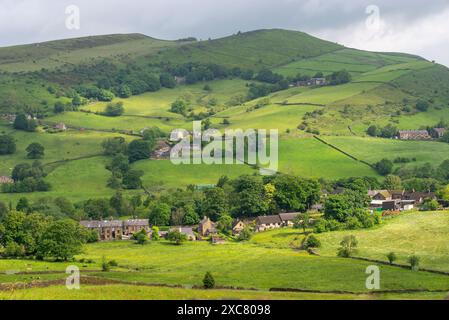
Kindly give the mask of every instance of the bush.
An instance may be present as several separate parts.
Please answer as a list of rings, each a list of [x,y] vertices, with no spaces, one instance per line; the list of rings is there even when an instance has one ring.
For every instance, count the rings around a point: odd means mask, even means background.
[[[392,265],[397,259],[397,257],[395,253],[393,252],[389,252],[391,253],[387,254],[387,258],[390,264]]]
[[[252,235],[252,233],[249,227],[245,227],[240,233],[237,238],[237,241],[249,241],[251,239]]]
[[[6,245],[5,249],[4,254],[6,257],[23,257],[25,254],[25,249],[23,245],[20,245],[14,242],[10,242]]]
[[[439,202],[433,199],[426,199],[421,208],[421,211],[434,211],[438,210],[439,206]]]
[[[315,248],[319,248],[321,247],[321,243],[319,239],[317,238],[312,234],[309,234],[303,241],[303,242],[302,246],[305,250]]]
[[[356,247],[357,249],[358,242],[355,236],[351,235],[344,237],[344,238],[340,244],[337,255],[340,257],[348,258],[352,256],[357,250]]]
[[[407,261],[408,261],[409,265],[410,263],[411,270],[416,271],[420,270],[419,269],[420,258],[418,256],[414,255],[413,255],[409,257]]]
[[[110,265],[107,261],[105,257],[103,255],[102,261],[102,265],[101,263],[102,270],[103,272],[107,272],[110,271]]]
[[[1,135],[0,138],[0,155],[4,155],[11,154],[15,153],[16,149],[16,144],[13,138],[14,137],[12,137],[8,135]]]
[[[147,243],[148,241],[148,237],[146,232],[143,228],[140,232],[133,234],[133,238],[136,242],[138,244],[143,245]]]
[[[215,280],[213,276],[210,272],[207,272],[203,280],[203,284],[205,289],[213,289],[215,286]]]
[[[117,267],[118,266],[118,262],[116,260],[113,260],[109,261],[109,266],[113,267]]]
[[[121,116],[124,112],[123,102],[118,102],[116,103],[110,103],[107,105],[103,114],[110,117],[116,117]]]
[[[375,170],[381,175],[385,176],[391,174],[393,170],[393,167],[394,165],[392,161],[387,159],[382,159],[381,161],[377,162],[374,166]]]

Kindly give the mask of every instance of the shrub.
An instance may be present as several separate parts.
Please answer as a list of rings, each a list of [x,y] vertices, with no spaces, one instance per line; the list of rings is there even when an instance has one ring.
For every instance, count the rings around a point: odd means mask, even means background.
[[[238,241],[249,241],[251,239],[252,235],[252,233],[249,227],[245,227],[240,233],[237,238]]]
[[[377,162],[374,166],[375,170],[381,175],[385,176],[391,174],[393,170],[393,167],[394,165],[392,161],[387,159],[382,159],[381,161]]]
[[[148,242],[148,238],[147,235],[146,230],[142,229],[141,231],[134,234],[133,233],[133,238],[136,242],[138,244],[143,245],[147,243]]]
[[[101,263],[102,270],[103,272],[107,272],[110,271],[110,265],[107,261],[105,257],[103,255],[102,261],[102,265]]]
[[[348,258],[352,256],[357,250],[356,247],[357,249],[358,242],[355,236],[351,235],[344,237],[344,238],[340,244],[340,248],[338,250],[338,256],[341,257]]]
[[[20,245],[14,242],[10,242],[6,245],[5,249],[4,254],[6,257],[21,257],[25,255],[25,249],[23,245]]]
[[[107,105],[103,114],[110,117],[116,117],[121,116],[124,112],[123,102],[118,102],[116,103],[110,103]]]
[[[387,258],[389,262],[391,265],[396,261],[397,257],[395,253],[393,252],[391,252],[387,254]]]
[[[408,263],[410,264],[411,270],[416,271],[420,270],[419,269],[420,258],[418,256],[414,255],[413,255],[408,258]]]
[[[215,280],[213,276],[210,272],[207,272],[203,280],[203,284],[205,289],[213,289],[215,286]]]
[[[117,267],[118,266],[118,262],[116,260],[113,260],[109,261],[109,266],[113,267]]]
[[[439,206],[439,202],[433,199],[427,199],[423,204],[421,208],[421,211],[434,211],[438,210]]]
[[[187,241],[187,236],[184,234],[176,230],[176,231],[169,232],[167,236],[167,239],[177,245],[181,245],[183,242]]]
[[[303,240],[303,244],[302,245],[304,249],[320,248],[321,247],[321,243],[319,239],[315,236],[312,234],[310,234]]]

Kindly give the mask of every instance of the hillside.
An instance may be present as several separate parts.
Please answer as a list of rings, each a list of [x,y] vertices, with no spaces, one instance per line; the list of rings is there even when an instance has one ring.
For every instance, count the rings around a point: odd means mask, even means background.
[[[116,34],[112,35],[97,36],[60,40],[24,45],[2,48],[0,48],[0,71],[11,72],[27,72],[38,71],[42,69],[53,69],[75,64],[84,63],[90,63],[93,59],[107,58],[122,59],[126,57],[133,58],[179,44],[178,42],[161,40],[156,39],[140,34]]]
[[[99,36],[55,41],[0,49],[0,114],[25,113],[38,117],[41,127],[33,133],[13,130],[8,121],[0,121],[0,131],[11,135],[16,141],[18,150],[14,155],[1,156],[0,175],[10,175],[15,165],[22,162],[33,163],[26,156],[25,148],[32,142],[39,142],[46,148],[46,154],[42,161],[48,170],[47,180],[54,186],[50,192],[24,194],[0,194],[0,200],[16,200],[25,195],[31,199],[47,196],[66,196],[78,202],[89,197],[108,197],[116,191],[106,186],[110,173],[104,168],[108,160],[102,157],[101,141],[121,134],[129,141],[136,139],[143,128],[157,127],[166,134],[177,128],[191,129],[193,119],[207,121],[216,129],[237,128],[279,129],[280,135],[280,172],[306,177],[332,179],[356,176],[380,177],[370,165],[386,157],[392,160],[399,156],[414,157],[417,161],[405,167],[431,163],[436,166],[446,159],[447,144],[436,142],[394,141],[381,138],[367,138],[366,129],[372,125],[384,126],[391,125],[399,129],[416,129],[434,126],[441,120],[449,121],[449,71],[446,67],[409,54],[369,52],[350,48],[316,38],[301,32],[272,29],[240,33],[225,38],[202,41],[164,41],[138,34]],[[174,167],[168,160],[155,161],[147,159],[136,162],[132,167],[145,173],[142,179],[145,188],[170,188],[213,183],[222,175],[234,177],[244,173],[253,174],[254,170],[248,167],[222,166]],[[318,73],[325,77],[345,70],[352,76],[349,82],[335,85],[295,87],[297,77],[311,77]],[[83,97],[91,91],[106,94],[113,103],[123,103],[124,112],[120,116],[108,117],[102,114],[110,101],[100,101],[97,96]],[[270,83],[258,78],[260,72],[270,70],[283,81]],[[170,105],[180,98],[188,104],[185,114],[172,112]],[[50,134],[45,131],[60,121],[68,126],[69,131]],[[254,88],[269,88],[258,97],[249,95]],[[172,85],[161,85],[161,75],[174,79]],[[421,99],[428,103],[427,110],[418,110],[416,105]],[[343,152],[313,138],[317,135]],[[124,86],[132,88],[128,94],[120,96]],[[174,76],[185,79],[187,83],[175,83]],[[55,104],[63,105],[63,112],[55,112]],[[192,74],[199,75],[194,81],[187,81]],[[81,105],[73,105],[74,98],[81,100]],[[72,185],[90,187],[72,189]]]
[[[165,51],[157,58],[161,61],[167,61],[179,63],[192,62],[206,62],[219,63],[231,67],[254,68],[270,67],[282,65],[295,61],[322,55],[342,49],[341,45],[322,40],[301,32],[276,29],[260,30],[242,33],[219,39],[203,41],[197,43],[191,44]]]

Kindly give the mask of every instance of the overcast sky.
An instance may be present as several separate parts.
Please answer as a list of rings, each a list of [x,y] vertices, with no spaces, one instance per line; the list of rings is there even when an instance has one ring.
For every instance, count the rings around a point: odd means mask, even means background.
[[[281,28],[304,31],[316,36],[356,48],[377,51],[393,51],[413,53],[449,66],[449,0],[301,0],[94,0],[0,0],[0,46],[37,42],[65,38],[100,34],[136,32],[163,39],[175,39],[191,36],[204,39],[221,37],[240,31],[247,31],[264,28]],[[66,26],[66,7],[75,4],[80,10],[80,28],[69,30]]]

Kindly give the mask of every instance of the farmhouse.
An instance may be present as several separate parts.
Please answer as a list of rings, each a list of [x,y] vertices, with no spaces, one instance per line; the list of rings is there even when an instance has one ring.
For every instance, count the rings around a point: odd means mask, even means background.
[[[438,139],[443,137],[445,135],[446,131],[446,129],[444,128],[434,128],[433,130],[435,133]]]
[[[209,217],[204,217],[203,220],[201,220],[198,227],[198,231],[199,235],[203,237],[211,235],[217,233],[216,226],[217,225],[208,218]]]
[[[124,221],[118,220],[91,221],[90,221],[81,221],[80,224],[89,229],[97,231],[99,235],[100,240],[104,241],[115,240],[121,240],[125,238],[129,238],[132,234],[140,231],[144,228],[149,233],[149,225],[147,220],[128,220]]]
[[[123,235],[123,222],[119,220],[107,220],[105,221],[81,221],[80,224],[89,229],[97,231],[99,235],[100,240],[106,241],[113,240],[121,240]]]
[[[279,216],[282,222],[282,225],[288,227],[293,226],[293,222],[296,217],[300,215],[300,213],[280,213]]]
[[[125,235],[131,235],[135,233],[142,231],[140,230],[145,230],[148,234],[150,230],[149,225],[149,221],[146,219],[135,219],[133,220],[127,220],[123,221],[123,230]]]
[[[402,200],[404,198],[405,190],[389,190],[390,195],[391,193],[392,199],[397,199]]]
[[[234,235],[238,235],[239,234],[245,229],[246,225],[242,220],[238,219],[237,219],[233,221],[232,228],[232,232]]]
[[[54,127],[54,129],[61,131],[66,131],[67,129],[66,125],[65,124],[61,122],[61,123],[56,124]]]
[[[167,159],[170,157],[170,153],[171,149],[169,145],[164,141],[163,140],[159,140],[156,144],[155,150],[153,153],[153,158],[158,159]]]
[[[175,231],[179,231],[182,234],[186,235],[188,240],[190,241],[194,241],[196,240],[196,236],[194,232],[192,227],[186,227],[180,226],[182,227],[174,227],[170,229],[171,232]]]
[[[387,190],[381,190],[375,194],[372,198],[374,200],[382,200],[380,201],[392,200],[392,196],[390,192]]]
[[[415,204],[419,205],[423,203],[424,201],[429,199],[432,200],[436,200],[437,198],[435,193],[431,192],[409,192],[404,194],[403,200],[411,200],[415,202]]]
[[[405,131],[399,131],[399,139],[404,140],[431,140],[432,138],[427,130],[407,130]]]
[[[324,78],[312,78],[309,80],[303,80],[297,81],[296,86],[300,87],[313,86],[322,86],[326,85],[326,79]]]
[[[283,223],[279,215],[272,215],[270,216],[261,216],[257,217],[256,222],[256,226],[255,231],[259,232],[272,229],[281,228]]]
[[[7,184],[14,183],[14,180],[11,178],[7,176],[0,176],[0,184]]]

